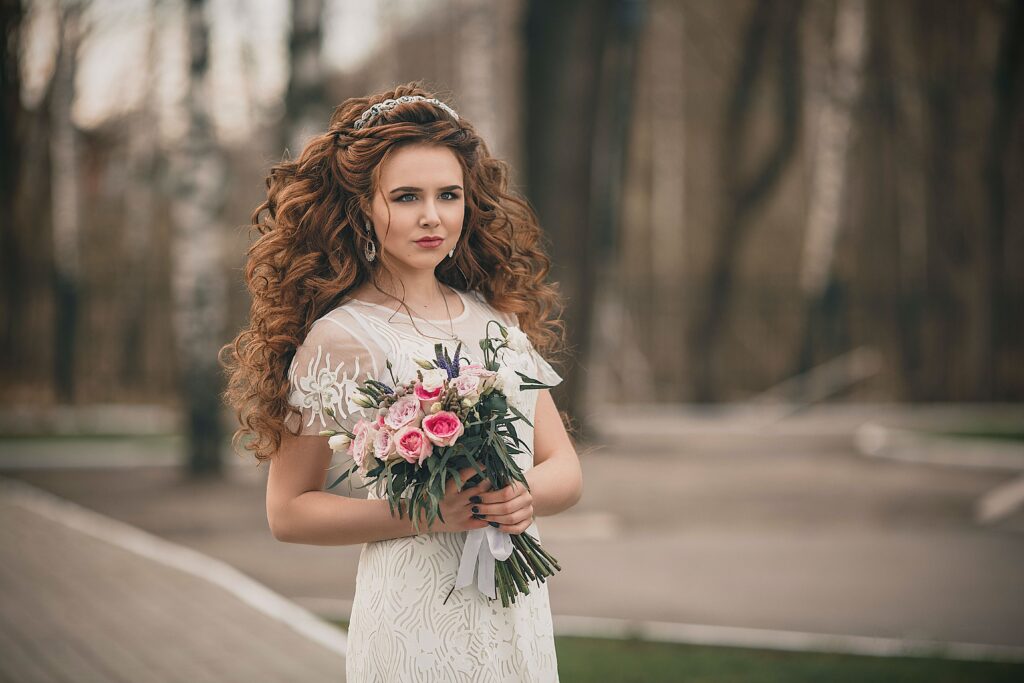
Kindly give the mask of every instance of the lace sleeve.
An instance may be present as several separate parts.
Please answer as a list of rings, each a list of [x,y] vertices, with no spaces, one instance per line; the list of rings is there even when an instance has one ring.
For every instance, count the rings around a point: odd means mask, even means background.
[[[369,377],[390,383],[389,378],[380,376],[385,367],[382,355],[374,350],[359,334],[360,329],[339,309],[314,323],[302,344],[297,349],[288,372],[289,390],[289,403],[300,410],[300,415],[290,414],[285,422],[290,429],[298,428],[298,435],[318,435],[322,429],[339,429],[339,423],[350,429],[364,410],[353,402],[358,384]],[[326,411],[327,407],[334,411],[334,418]]]

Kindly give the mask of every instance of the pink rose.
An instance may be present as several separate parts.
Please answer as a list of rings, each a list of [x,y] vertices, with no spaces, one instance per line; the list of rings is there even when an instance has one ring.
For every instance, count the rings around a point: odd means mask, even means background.
[[[432,451],[432,445],[422,429],[409,425],[398,430],[393,437],[397,453],[410,463],[421,465],[426,458]]]
[[[422,416],[419,400],[413,396],[406,395],[398,399],[390,408],[387,415],[384,419],[384,423],[393,430],[397,430],[411,423],[418,426],[418,421]]]
[[[456,392],[459,397],[476,397],[479,393],[481,378],[476,375],[461,375],[450,382],[450,386],[455,388]]]
[[[451,446],[464,433],[465,428],[455,413],[448,411],[440,411],[423,419],[423,430],[430,441],[434,444],[440,446]]]
[[[430,406],[439,399],[444,390],[444,386],[440,386],[432,390],[427,390],[422,384],[417,383],[414,390],[414,396],[418,399],[421,410],[425,413],[429,413]]]
[[[470,364],[461,367],[459,377],[470,376],[479,378],[479,382],[476,393],[483,394],[495,384],[496,372],[485,369],[483,365],[479,364]]]
[[[367,452],[372,446],[377,430],[372,423],[360,418],[353,429],[354,438],[350,446],[349,453],[358,467],[362,468]]]
[[[374,454],[379,461],[386,462],[391,455],[395,454],[395,443],[393,434],[388,428],[383,428],[378,431],[373,442],[373,446]]]

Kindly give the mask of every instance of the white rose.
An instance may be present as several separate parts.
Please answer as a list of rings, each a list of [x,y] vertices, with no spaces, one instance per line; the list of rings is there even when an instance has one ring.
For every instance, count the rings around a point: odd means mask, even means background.
[[[448,379],[448,372],[442,369],[436,369],[432,370],[424,370],[422,373],[423,378],[422,387],[428,391],[432,391],[442,386],[444,382]]]
[[[523,393],[520,389],[523,380],[518,376],[513,368],[508,366],[502,366],[498,371],[497,378],[500,385],[499,388],[511,404],[519,409],[523,404]]]
[[[336,452],[342,452],[346,451],[351,440],[346,434],[342,433],[343,434],[335,434],[329,438],[329,447]]]

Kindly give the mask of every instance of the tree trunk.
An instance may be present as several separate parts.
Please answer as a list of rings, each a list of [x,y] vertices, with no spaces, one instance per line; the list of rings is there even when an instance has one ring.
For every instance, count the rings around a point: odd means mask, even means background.
[[[1016,146],[1012,146],[1015,125],[1019,136],[1024,112],[1024,31],[1024,7],[1020,1],[1006,5],[1007,16],[998,54],[994,81],[995,99],[985,171],[988,200],[989,226],[986,244],[981,248],[986,249],[991,267],[982,277],[987,277],[988,300],[982,304],[989,307],[986,316],[991,329],[989,333],[990,347],[983,381],[991,400],[1020,400],[1020,394],[997,378],[997,363],[1010,348],[1009,322],[1003,319],[1003,312],[1012,310],[1009,294],[1013,289],[1006,277],[1005,257],[1009,216],[1007,208],[1007,197],[1009,188],[1007,167],[1012,163],[1021,164],[1022,156],[1019,137]],[[1020,230],[1021,224],[1019,215],[1015,227]],[[1019,283],[1022,277],[1019,271],[1017,275]]]
[[[83,6],[78,2],[69,2],[63,6],[60,19],[57,55],[50,100],[51,132],[50,142],[52,223],[54,246],[55,325],[54,379],[56,398],[63,403],[72,403],[75,397],[76,353],[81,281],[80,227],[81,209],[79,186],[79,139],[72,118],[78,47],[81,41],[81,21]]]
[[[289,151],[292,158],[297,157],[310,137],[326,126],[330,114],[325,89],[325,76],[321,47],[324,0],[292,0],[291,7],[292,25],[289,40],[289,80],[285,100],[285,124],[283,128],[283,147]]]
[[[157,46],[158,21],[156,0],[152,0],[149,9],[149,38],[146,53],[145,69],[148,75],[140,111],[134,112],[127,134],[128,162],[132,170],[126,181],[123,242],[124,266],[121,276],[123,296],[121,318],[123,353],[119,355],[121,383],[126,388],[142,390],[145,373],[145,331],[148,317],[147,310],[150,299],[149,268],[153,234],[155,229],[155,189],[158,185],[157,170],[158,135],[152,124],[156,114],[147,104],[156,101],[155,87],[159,68]]]
[[[567,303],[564,314],[569,348],[576,362],[571,363],[564,382],[554,390],[555,397],[568,413],[580,420],[580,437],[586,439],[589,431],[581,412],[584,385],[581,375],[588,358],[595,280],[596,235],[592,214],[593,156],[598,109],[594,94],[600,92],[603,57],[610,27],[613,1],[588,2],[577,0],[555,3],[533,0],[528,5],[525,27],[526,56],[524,105],[526,109],[524,134],[528,196],[550,238],[552,262],[551,276]]]
[[[220,222],[227,182],[226,161],[215,139],[209,112],[209,98],[206,93],[209,51],[208,33],[203,0],[189,0],[187,15],[190,62],[188,88],[185,100],[188,128],[175,165],[172,210],[174,228],[172,249],[173,265],[174,326],[176,338],[178,369],[188,445],[188,471],[194,476],[221,474],[221,394],[223,382],[216,356],[224,335],[226,311],[226,285],[222,268],[223,238]]]
[[[817,363],[847,351],[844,327],[844,288],[835,275],[833,267],[837,245],[846,214],[846,197],[849,180],[849,156],[855,109],[860,106],[868,39],[865,0],[838,0],[836,7],[830,72],[824,88],[817,93],[812,104],[817,128],[811,166],[811,185],[800,279],[801,288],[804,292],[803,339],[794,370],[799,377]],[[816,331],[824,333],[819,343],[815,343]]]
[[[715,238],[706,299],[700,313],[696,316],[691,348],[695,400],[703,402],[716,400],[713,353],[726,320],[731,299],[736,258],[740,252],[754,213],[778,183],[796,152],[800,119],[799,26],[802,7],[800,2],[778,3],[760,2],[755,8],[747,28],[741,61],[725,116],[719,166],[721,188],[724,195],[718,231]],[[778,133],[773,145],[754,173],[747,179],[742,172],[752,151],[749,147],[754,123],[753,106],[756,84],[773,64],[778,83]]]
[[[15,322],[21,320],[24,275],[19,257],[19,236],[23,234],[18,219],[18,185],[20,180],[25,119],[21,102],[21,83],[19,62],[21,27],[24,15],[20,0],[13,0],[0,5],[0,202],[9,209],[8,218],[0,228],[0,270],[2,274],[3,303],[0,312],[0,366],[8,378],[17,345],[18,326]]]

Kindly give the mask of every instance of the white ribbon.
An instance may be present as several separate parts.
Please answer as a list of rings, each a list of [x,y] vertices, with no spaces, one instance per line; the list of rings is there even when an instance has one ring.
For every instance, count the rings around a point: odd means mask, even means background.
[[[455,588],[461,588],[472,583],[475,567],[477,570],[477,584],[479,591],[491,598],[496,598],[495,579],[495,562],[507,560],[514,550],[510,534],[489,526],[482,528],[468,530],[461,558]]]

